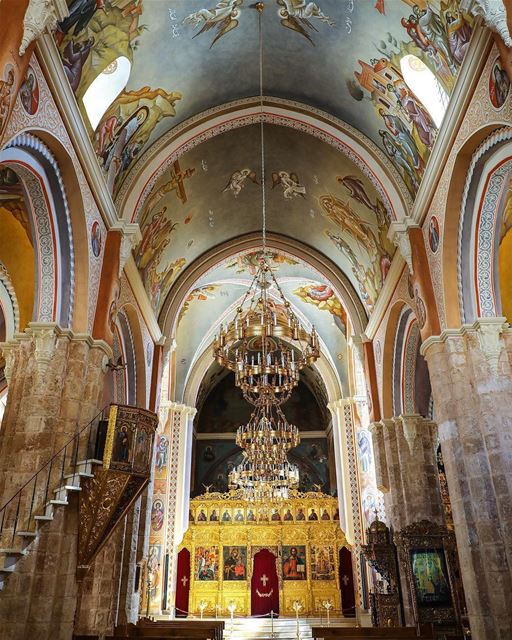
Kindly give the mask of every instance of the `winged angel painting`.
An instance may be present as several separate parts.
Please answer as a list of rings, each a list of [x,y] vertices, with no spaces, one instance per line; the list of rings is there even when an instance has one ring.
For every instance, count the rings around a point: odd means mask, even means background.
[[[213,29],[216,35],[211,43],[210,48],[221,38],[239,25],[242,6],[245,0],[221,0],[212,8],[203,8],[186,16],[183,22],[199,29],[193,38]],[[331,26],[336,25],[329,16],[325,15],[317,3],[309,0],[276,0],[278,8],[277,14],[283,27],[289,28],[305,37],[310,43],[314,44],[308,31],[317,31],[311,19],[316,19]],[[256,8],[256,3],[252,3],[248,8]]]

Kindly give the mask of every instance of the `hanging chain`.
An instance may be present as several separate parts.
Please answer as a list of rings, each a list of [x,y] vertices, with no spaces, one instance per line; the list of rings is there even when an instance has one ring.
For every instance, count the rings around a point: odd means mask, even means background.
[[[258,3],[259,29],[259,62],[260,114],[260,127],[261,149],[261,169],[262,191],[262,236],[263,258],[266,261],[266,209],[265,164],[264,124],[263,95],[263,40],[262,23],[263,3]]]

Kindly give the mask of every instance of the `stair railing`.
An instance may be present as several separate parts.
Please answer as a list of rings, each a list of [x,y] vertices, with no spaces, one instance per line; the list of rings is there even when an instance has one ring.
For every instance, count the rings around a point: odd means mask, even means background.
[[[96,459],[102,460],[103,454],[104,439],[110,406],[103,409],[84,427],[80,430],[58,451],[29,479],[18,490],[0,509],[0,548],[15,548],[15,538],[17,533],[34,533],[31,521],[33,516],[41,515],[40,512],[51,499],[52,493],[60,487],[66,485],[65,480],[71,476],[68,484],[73,484],[78,472],[78,466],[81,461]]]

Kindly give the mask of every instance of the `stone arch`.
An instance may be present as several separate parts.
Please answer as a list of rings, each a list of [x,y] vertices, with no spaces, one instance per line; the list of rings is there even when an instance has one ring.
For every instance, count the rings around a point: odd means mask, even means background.
[[[73,313],[75,304],[75,255],[70,211],[63,178],[56,160],[48,147],[38,138],[30,134],[24,133],[11,140],[0,152],[0,163],[13,169],[21,180],[30,217],[35,250],[35,262],[36,286],[33,317],[34,322],[56,322],[64,328],[73,327]]]
[[[475,132],[462,146],[455,160],[447,190],[450,195],[446,201],[442,242],[442,250],[443,288],[446,307],[445,312],[445,326],[458,328],[464,321],[464,316],[461,312],[460,298],[461,285],[459,263],[455,256],[460,256],[463,244],[460,232],[463,217],[461,205],[465,192],[466,194],[464,209],[470,204],[473,191],[469,189],[468,174],[473,175],[474,171],[471,167],[478,149],[484,145],[487,138],[500,133],[501,129],[493,135],[496,126],[489,125]],[[468,212],[468,225],[472,214]]]
[[[225,260],[238,253],[261,248],[261,236],[258,232],[241,236],[234,241],[223,243],[206,252],[187,267],[180,275],[172,287],[165,301],[159,316],[159,323],[164,334],[169,336],[174,337],[180,310],[187,296],[199,279],[206,273]],[[304,262],[326,279],[331,285],[338,298],[344,305],[351,323],[354,335],[359,335],[364,332],[367,322],[366,314],[359,297],[345,274],[328,258],[313,248],[305,245],[291,238],[279,234],[267,233],[267,245],[269,249],[273,249],[287,254]]]
[[[500,129],[486,138],[477,148],[472,155],[465,180],[461,204],[458,234],[457,266],[459,312],[463,323],[471,323],[481,317],[493,317],[501,315],[501,304],[498,277],[498,259],[499,231],[506,195],[512,174],[512,128],[506,127]]]
[[[134,306],[129,303],[125,303],[121,308],[119,315],[123,329],[123,334],[125,342],[131,344],[131,349],[132,369],[129,388],[129,396],[134,401],[129,403],[142,407],[146,407],[147,403],[146,366],[146,357],[140,319]]]
[[[3,330],[0,336],[0,342],[5,342],[11,339],[14,333],[20,330],[20,325],[19,308],[15,290],[13,286],[7,270],[4,265],[0,262],[0,312],[3,322]]]
[[[386,419],[392,417],[394,408],[393,404],[393,382],[395,343],[400,317],[406,305],[404,301],[398,300],[391,308],[388,316],[382,350],[382,366],[381,389],[381,416]]]

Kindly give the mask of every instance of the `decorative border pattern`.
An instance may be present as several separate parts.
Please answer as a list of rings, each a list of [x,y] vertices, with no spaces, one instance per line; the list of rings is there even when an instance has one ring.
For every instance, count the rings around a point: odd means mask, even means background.
[[[412,199],[400,174],[377,145],[358,130],[345,122],[321,110],[299,102],[267,96],[264,100],[267,106],[276,105],[282,108],[286,107],[292,110],[306,112],[306,116],[315,117],[326,121],[341,132],[360,142],[382,167],[387,167],[393,182],[408,207],[412,207]],[[229,102],[202,112],[177,125],[150,146],[148,150],[135,164],[122,183],[115,198],[116,207],[120,210],[128,192],[138,176],[151,161],[153,157],[181,133],[202,122],[210,120],[224,112],[255,105],[254,97]],[[356,154],[357,161],[352,156],[355,152],[346,144],[337,139],[339,147],[333,143],[336,139],[330,135],[305,122],[271,114],[264,114],[265,121],[274,124],[279,124],[301,130],[321,139],[345,153],[344,149],[350,150],[350,157],[370,180],[380,195],[382,190],[378,178]],[[221,124],[201,134],[181,147],[179,152],[169,156],[153,175],[150,183],[152,187],[157,178],[166,167],[184,153],[195,146],[216,135],[238,127],[260,122],[260,113],[240,118],[241,124],[236,120]],[[396,219],[393,207],[386,194],[383,201],[392,218]],[[136,218],[140,208],[138,204],[132,216],[132,221]],[[144,189],[144,199],[148,195]],[[275,117],[276,121],[271,120]]]
[[[494,168],[489,176],[485,192],[481,196],[481,206],[478,212],[478,226],[472,234],[471,241],[474,245],[476,253],[476,271],[471,279],[471,283],[475,285],[475,294],[478,316],[492,317],[497,315],[496,301],[493,278],[494,268],[494,244],[496,220],[501,197],[505,183],[510,177],[512,161],[510,160]],[[466,317],[464,305],[464,278],[462,260],[463,252],[469,248],[462,246],[464,226],[473,222],[474,203],[468,203],[468,197],[471,186],[474,182],[476,165],[492,148],[504,142],[512,140],[512,127],[504,127],[487,137],[476,150],[472,157],[465,181],[460,211],[458,236],[457,259],[457,271],[460,314],[464,322],[472,321]]]
[[[72,143],[61,117],[36,56],[32,55],[30,63],[38,81],[40,93],[39,109],[32,116],[25,111],[18,96],[4,133],[4,141],[11,140],[23,132],[36,132],[40,130],[47,132],[50,136],[60,142],[71,160],[81,195],[85,216],[85,221],[88,237],[88,273],[89,279],[87,296],[88,300],[88,333],[92,331],[97,301],[102,263],[102,259],[95,259],[90,248],[90,230],[94,221],[98,221],[104,238],[107,231]]]
[[[14,326],[14,331],[19,331],[20,329],[19,308],[16,293],[11,281],[8,271],[4,264],[0,261],[0,281],[3,286],[4,287],[11,302],[13,312]],[[8,340],[13,336],[6,336],[6,340]]]
[[[347,454],[347,459],[350,482],[351,504],[354,534],[354,545],[353,564],[357,578],[357,587],[359,604],[363,602],[362,581],[362,577],[360,560],[362,541],[363,543],[360,506],[360,496],[357,472],[357,462],[355,449],[354,428],[352,412],[352,403],[349,401],[345,401],[343,407],[343,415],[344,427],[346,432]]]

